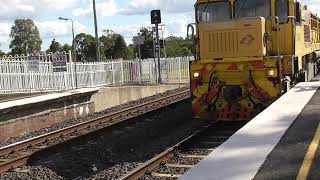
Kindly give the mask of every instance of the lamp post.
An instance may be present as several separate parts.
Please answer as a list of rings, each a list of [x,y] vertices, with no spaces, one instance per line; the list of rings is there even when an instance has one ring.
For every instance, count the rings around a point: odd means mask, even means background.
[[[74,23],[73,19],[69,18],[66,18],[60,17],[57,19],[65,21],[69,21],[69,19],[72,23],[72,39],[73,37],[72,42],[72,52],[73,56],[72,56],[74,63],[75,78],[75,82],[76,88],[78,88],[77,75],[76,60],[77,62],[76,58],[75,47],[75,40],[74,27]]]

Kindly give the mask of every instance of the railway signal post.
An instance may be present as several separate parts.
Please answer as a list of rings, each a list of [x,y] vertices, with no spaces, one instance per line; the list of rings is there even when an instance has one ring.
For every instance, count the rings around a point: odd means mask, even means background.
[[[161,11],[159,10],[152,10],[151,13],[151,24],[153,24],[155,25],[156,39],[156,51],[158,62],[158,83],[160,84],[162,83],[161,72],[161,67],[160,52],[160,48],[159,31],[159,24],[161,24]]]

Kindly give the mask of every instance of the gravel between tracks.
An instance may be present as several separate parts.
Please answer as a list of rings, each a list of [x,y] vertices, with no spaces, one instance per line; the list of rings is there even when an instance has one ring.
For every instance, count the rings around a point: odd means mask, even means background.
[[[164,97],[189,89],[189,86],[185,86],[178,89],[170,90],[163,93],[157,94],[153,96],[148,97],[133,101],[117,106],[107,109],[101,112],[94,113],[87,116],[68,120],[56,124],[50,127],[45,128],[29,133],[23,134],[19,136],[15,137],[12,137],[6,140],[2,141],[0,141],[0,147],[2,147],[15,143],[35,137],[55,131],[61,129],[74,125],[79,123],[88,121],[98,117],[101,116],[115,112],[124,109],[140,104],[144,103]]]
[[[91,137],[84,138],[79,142],[71,142],[56,152],[45,155],[32,162],[29,166],[21,168],[28,172],[10,172],[0,175],[0,179],[64,179],[116,179],[120,177],[156,155],[191,134],[197,129],[205,123],[191,120],[191,107],[190,102],[186,101],[181,103],[167,107],[156,113],[151,113],[138,117],[131,121],[124,124],[123,127],[108,128]]]

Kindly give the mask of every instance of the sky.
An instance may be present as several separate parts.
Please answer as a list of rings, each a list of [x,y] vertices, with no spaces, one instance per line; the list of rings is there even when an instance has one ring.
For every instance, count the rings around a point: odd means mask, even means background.
[[[92,7],[92,0],[0,0],[1,4],[0,9],[0,50],[7,52],[9,51],[9,45],[11,40],[9,36],[11,28],[15,19],[20,18],[29,18],[33,20],[39,29],[41,37],[43,41],[42,50],[46,50],[54,39],[62,44],[67,43],[71,44],[72,40],[71,26],[71,22],[58,20],[59,17],[70,18],[74,20],[75,26],[75,33],[77,34],[82,32],[94,35],[94,29]],[[104,29],[110,29],[123,35],[127,43],[132,43],[132,37],[137,34],[141,27],[151,27],[150,20],[150,11],[153,9],[160,9],[162,12],[162,21],[165,26],[164,36],[172,35],[185,37],[187,24],[194,22],[194,6],[195,0],[96,0],[97,13],[98,17],[98,26],[99,36],[101,36]],[[320,0],[305,0],[306,3],[310,5],[310,9],[316,12],[320,12]]]

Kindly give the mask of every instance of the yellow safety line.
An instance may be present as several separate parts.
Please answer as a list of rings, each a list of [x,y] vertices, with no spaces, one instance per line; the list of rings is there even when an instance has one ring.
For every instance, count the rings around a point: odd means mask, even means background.
[[[306,180],[312,164],[316,151],[317,151],[320,139],[320,123],[318,127],[318,128],[312,141],[310,145],[307,153],[304,159],[303,163],[301,167],[298,175],[296,179],[297,180]]]

